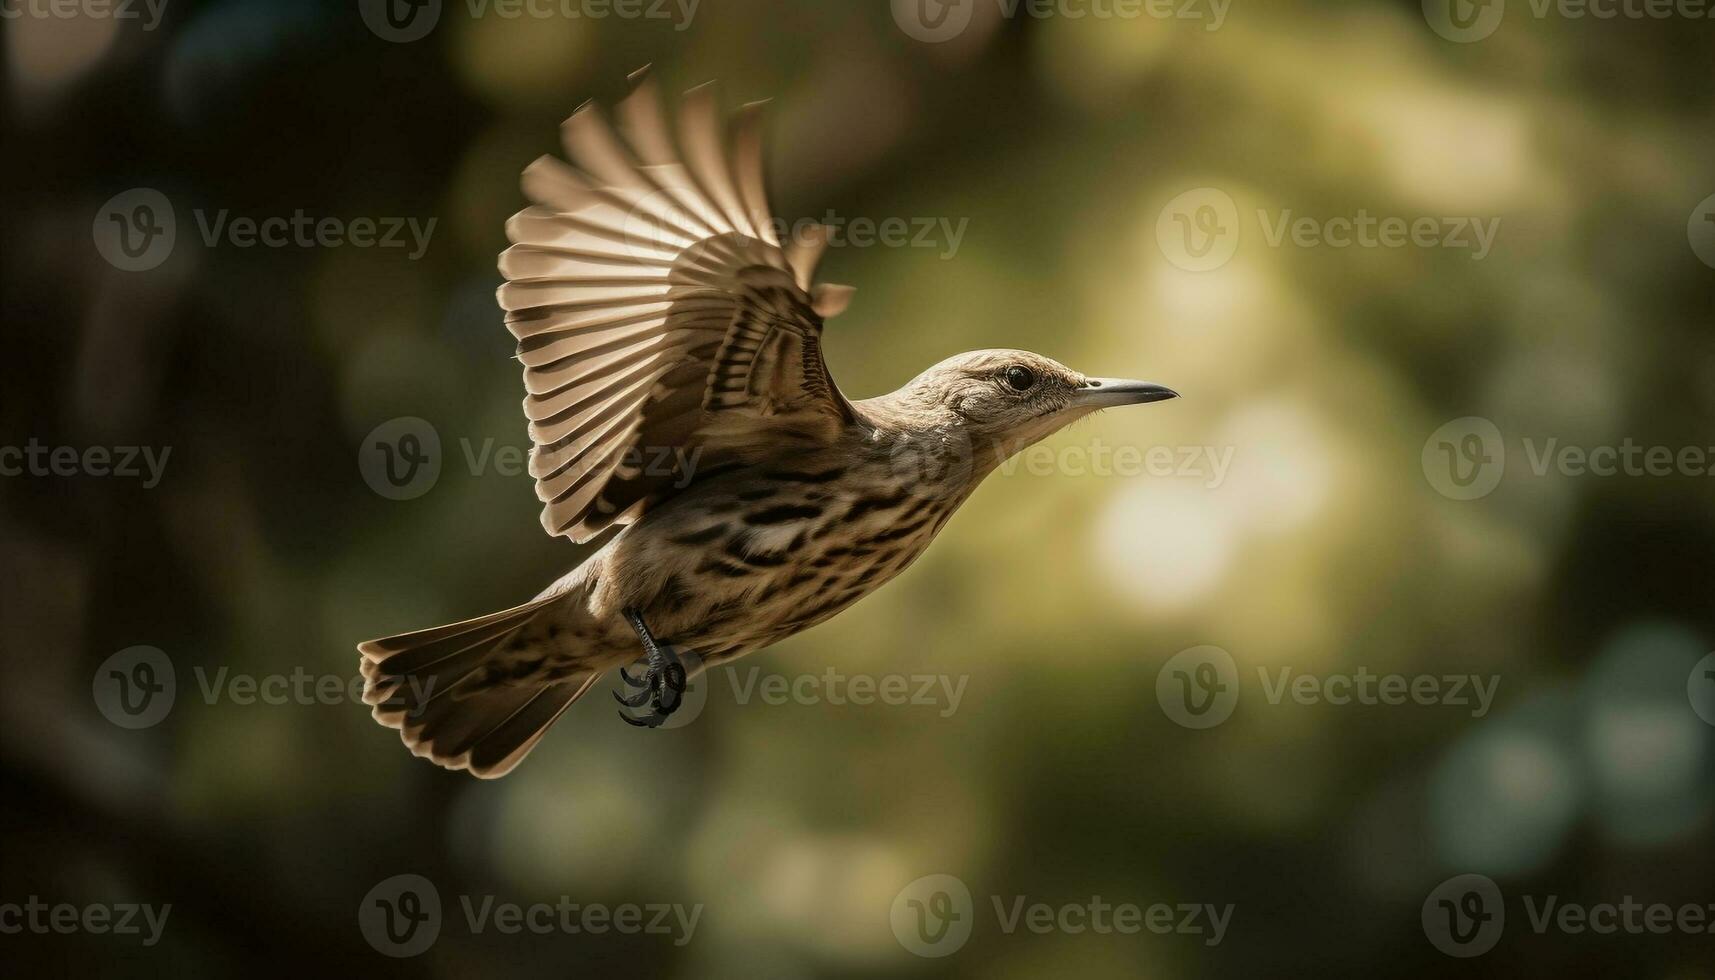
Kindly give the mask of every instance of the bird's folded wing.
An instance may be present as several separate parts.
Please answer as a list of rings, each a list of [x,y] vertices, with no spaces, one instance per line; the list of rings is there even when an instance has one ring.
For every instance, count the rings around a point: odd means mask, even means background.
[[[844,304],[844,287],[812,287],[810,279],[823,242],[819,237],[783,251],[764,194],[758,105],[747,106],[726,130],[710,85],[686,94],[675,142],[650,82],[645,78],[617,108],[618,134],[591,104],[578,109],[562,128],[571,166],[546,156],[526,168],[521,184],[532,204],[506,225],[511,245],[501,256],[499,299],[525,368],[525,410],[535,447],[530,461],[548,532],[583,542],[612,525],[628,523],[668,495],[723,468],[801,443],[827,442],[851,416],[851,408],[827,374],[819,346],[822,317]]]

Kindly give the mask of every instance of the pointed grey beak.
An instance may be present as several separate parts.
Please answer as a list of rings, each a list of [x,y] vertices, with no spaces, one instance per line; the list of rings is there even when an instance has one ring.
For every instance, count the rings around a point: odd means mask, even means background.
[[[1084,387],[1074,391],[1074,406],[1096,409],[1162,401],[1179,397],[1176,391],[1161,385],[1134,380],[1103,378],[1088,378]]]

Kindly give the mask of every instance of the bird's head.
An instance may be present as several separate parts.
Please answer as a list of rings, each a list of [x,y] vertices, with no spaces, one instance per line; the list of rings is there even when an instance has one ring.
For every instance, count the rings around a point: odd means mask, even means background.
[[[1076,420],[1101,409],[1160,401],[1177,397],[1177,392],[1157,384],[1130,380],[1088,377],[1047,357],[1029,351],[998,349],[962,353],[932,366],[891,396],[920,427],[957,431],[972,443],[1000,448],[1003,456],[1022,450]]]

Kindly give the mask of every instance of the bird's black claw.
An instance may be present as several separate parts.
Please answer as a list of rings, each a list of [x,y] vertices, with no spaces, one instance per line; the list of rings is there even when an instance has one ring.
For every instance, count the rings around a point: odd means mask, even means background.
[[[662,714],[651,714],[642,719],[635,718],[622,711],[618,714],[625,722],[635,727],[654,728],[658,727],[665,721],[667,716]]]
[[[649,701],[652,692],[646,688],[629,697],[623,695],[617,690],[612,692],[615,700],[626,707],[641,707]]]
[[[627,686],[640,689],[628,697],[617,691],[613,692],[615,700],[625,707],[636,708],[648,707],[649,713],[641,717],[634,717],[623,711],[619,712],[622,719],[635,727],[658,728],[681,706],[687,685],[687,675],[683,665],[675,660],[649,665],[641,677],[634,678],[622,668],[618,671]]]

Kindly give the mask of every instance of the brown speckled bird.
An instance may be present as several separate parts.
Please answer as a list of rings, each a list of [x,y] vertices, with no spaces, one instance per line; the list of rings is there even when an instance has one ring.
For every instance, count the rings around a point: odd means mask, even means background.
[[[546,156],[524,170],[522,188],[533,204],[508,222],[499,299],[523,363],[534,475],[548,532],[581,542],[621,527],[603,547],[528,603],[479,618],[359,644],[368,704],[416,753],[446,767],[494,778],[512,770],[567,707],[614,669],[637,693],[619,700],[644,712],[625,720],[654,728],[678,706],[689,673],[731,660],[826,620],[895,576],[914,561],[983,478],[1010,455],[1097,409],[1175,397],[1158,384],[1086,377],[1040,354],[1010,350],[977,351],[948,358],[888,395],[849,402],[829,376],[819,344],[824,320],[845,309],[851,288],[811,282],[826,236],[783,244],[764,194],[758,103],[724,125],[709,85],[686,93],[678,128],[679,155],[651,83],[644,77],[618,107],[618,133],[587,103],[562,128],[572,167]],[[622,669],[641,657],[648,661],[640,678]]]

